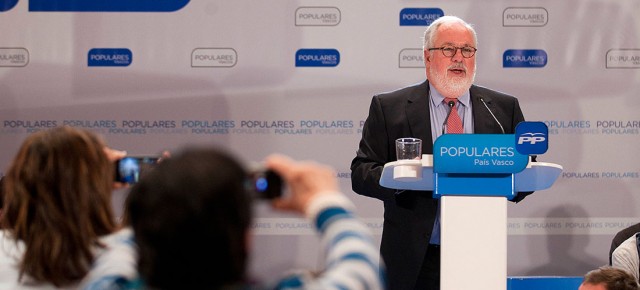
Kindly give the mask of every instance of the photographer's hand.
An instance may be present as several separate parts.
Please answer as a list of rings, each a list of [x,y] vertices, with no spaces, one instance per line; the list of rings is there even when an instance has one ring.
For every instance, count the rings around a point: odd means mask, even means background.
[[[114,162],[125,157],[128,153],[125,151],[118,150],[107,147],[104,147],[104,151],[109,161]],[[115,189],[122,188],[127,186],[127,184],[119,182],[114,182],[113,184],[113,188]]]
[[[272,205],[278,209],[292,210],[303,214],[306,213],[308,206],[315,197],[328,194],[339,194],[336,176],[334,170],[327,166],[310,161],[295,161],[288,157],[281,155],[271,155],[266,160],[266,166],[280,175],[283,179],[291,192],[290,196],[286,196],[273,200]]]
[[[107,147],[104,147],[104,151],[107,156],[108,160],[114,162],[117,160],[124,158],[127,154],[127,152],[125,151],[118,150]]]

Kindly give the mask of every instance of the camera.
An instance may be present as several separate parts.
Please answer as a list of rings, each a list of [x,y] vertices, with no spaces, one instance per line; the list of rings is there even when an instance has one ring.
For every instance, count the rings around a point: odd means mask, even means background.
[[[277,198],[282,196],[283,188],[283,180],[278,174],[271,170],[261,168],[259,169],[255,169],[249,172],[247,184],[248,189],[256,198],[263,199],[272,199]]]
[[[116,161],[115,168],[115,181],[118,182],[132,184],[137,183],[139,179],[156,166],[159,160],[159,157],[153,156],[127,156],[123,158]]]

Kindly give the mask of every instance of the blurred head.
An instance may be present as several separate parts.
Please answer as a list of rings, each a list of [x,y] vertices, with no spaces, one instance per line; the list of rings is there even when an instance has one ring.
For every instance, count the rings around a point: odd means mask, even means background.
[[[583,283],[580,285],[579,290],[638,290],[639,288],[635,279],[632,275],[621,269],[605,266],[587,273],[584,278]]]
[[[3,195],[4,189],[4,176],[0,176],[0,218],[2,215],[2,211],[4,200],[4,193]],[[3,227],[2,223],[0,222],[0,229],[4,228]],[[1,221],[1,217],[0,220]]]
[[[443,16],[434,21],[426,30],[424,34],[423,51],[427,78],[434,87],[445,97],[456,98],[468,91],[474,81],[476,68],[476,63],[475,52],[469,57],[463,56],[462,48],[475,50],[477,43],[477,38],[475,30],[468,24],[458,17],[452,16]],[[453,57],[448,55],[453,48]]]
[[[155,169],[142,178],[130,191],[127,204],[130,224],[134,231],[139,251],[139,271],[142,278],[149,287],[160,289],[218,289],[222,286],[238,283],[244,279],[248,250],[246,242],[251,219],[251,197],[245,189],[246,171],[236,160],[223,152],[214,149],[190,148],[161,162]]]
[[[93,251],[99,236],[112,232],[115,228],[110,199],[113,176],[113,168],[104,151],[104,145],[100,139],[91,132],[67,127],[60,127],[37,132],[27,137],[20,148],[4,178],[4,203],[2,221],[3,227],[8,230],[14,238],[25,243],[26,249],[20,268],[21,275],[25,273],[39,281],[46,281],[58,286],[72,283],[85,275],[93,260]]]

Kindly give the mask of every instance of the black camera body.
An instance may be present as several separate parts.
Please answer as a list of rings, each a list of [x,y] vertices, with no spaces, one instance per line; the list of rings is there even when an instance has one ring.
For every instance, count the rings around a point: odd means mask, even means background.
[[[258,199],[272,199],[277,198],[282,196],[283,190],[283,181],[281,177],[276,173],[274,171],[262,168],[258,168],[249,172],[247,183],[248,190]]]
[[[160,158],[156,156],[127,156],[123,158],[116,161],[115,168],[115,181],[118,182],[132,184],[137,183],[139,179],[156,166]]]

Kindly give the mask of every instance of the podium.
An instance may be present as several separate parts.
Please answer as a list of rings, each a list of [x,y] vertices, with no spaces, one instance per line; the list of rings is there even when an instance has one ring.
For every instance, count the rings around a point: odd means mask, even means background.
[[[551,187],[562,171],[562,166],[551,163],[529,161],[529,156],[518,153],[514,148],[517,140],[514,135],[472,134],[446,134],[435,141],[433,155],[423,155],[421,160],[400,160],[385,164],[379,183],[384,187],[401,190],[413,190],[434,191],[434,198],[440,198],[441,260],[441,290],[473,289],[478,290],[507,290],[507,201],[516,197],[517,192],[540,191]]]

